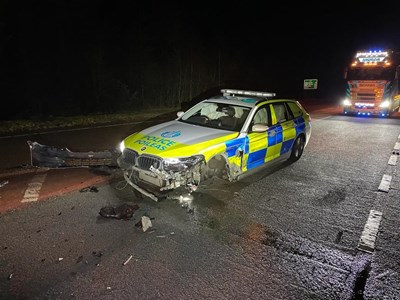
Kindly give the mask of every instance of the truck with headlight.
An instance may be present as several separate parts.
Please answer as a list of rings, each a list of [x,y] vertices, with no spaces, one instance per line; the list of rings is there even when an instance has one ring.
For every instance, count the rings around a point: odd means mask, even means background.
[[[394,112],[399,111],[400,103],[399,82],[400,66],[399,53],[392,50],[365,50],[357,52],[350,66],[346,68],[345,72],[346,86],[346,95],[342,104],[343,108],[343,113],[349,115],[374,116],[388,117]]]

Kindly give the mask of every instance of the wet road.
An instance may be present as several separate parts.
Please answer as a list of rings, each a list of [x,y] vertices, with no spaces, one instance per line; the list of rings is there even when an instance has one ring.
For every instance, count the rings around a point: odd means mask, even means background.
[[[400,135],[400,119],[361,118],[314,112],[312,116],[312,137],[301,159],[293,164],[282,163],[261,171],[235,183],[213,180],[202,184],[189,208],[176,194],[161,202],[137,198],[117,173],[103,176],[102,184],[92,191],[87,189],[72,191],[64,195],[54,195],[44,201],[27,203],[18,209],[0,214],[0,291],[3,299],[257,299],[400,299],[400,259],[399,214],[400,184],[397,165],[387,164]],[[382,214],[373,251],[368,252],[357,250],[372,209]],[[98,215],[103,206],[117,206],[124,203],[137,204],[139,208],[130,220],[107,219]],[[143,215],[151,217],[152,227],[145,232],[136,225]],[[378,190],[384,175],[392,176],[388,193]]]

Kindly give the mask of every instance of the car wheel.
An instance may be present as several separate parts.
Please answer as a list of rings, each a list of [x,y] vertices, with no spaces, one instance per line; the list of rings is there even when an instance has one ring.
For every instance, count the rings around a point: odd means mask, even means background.
[[[291,154],[289,160],[293,162],[299,160],[303,153],[305,145],[305,140],[303,136],[298,136],[300,137],[297,137],[294,143]]]

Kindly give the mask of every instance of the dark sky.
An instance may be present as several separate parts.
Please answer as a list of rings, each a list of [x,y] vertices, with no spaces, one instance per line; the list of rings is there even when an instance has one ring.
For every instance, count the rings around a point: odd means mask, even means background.
[[[126,85],[131,96],[139,91],[139,79],[152,72],[157,72],[157,81],[163,81],[163,74],[177,73],[180,62],[203,79],[201,68],[216,66],[219,83],[235,88],[262,89],[276,92],[283,97],[304,97],[303,78],[317,78],[319,82],[318,97],[336,99],[343,94],[343,71],[357,49],[385,49],[400,50],[400,1],[303,1],[294,3],[285,1],[243,1],[239,2],[227,1],[150,1],[60,0],[43,0],[21,1],[1,0],[0,5],[0,48],[1,86],[5,92],[3,96],[11,102],[19,101],[26,108],[28,102],[40,103],[40,110],[52,105],[54,98],[77,105],[72,99],[81,99],[82,109],[90,105],[90,99],[100,99],[98,86],[105,86],[106,77],[120,85]],[[183,60],[173,65],[165,63],[172,57],[179,56]],[[201,89],[210,84],[203,81]],[[11,109],[21,109],[14,105]]]

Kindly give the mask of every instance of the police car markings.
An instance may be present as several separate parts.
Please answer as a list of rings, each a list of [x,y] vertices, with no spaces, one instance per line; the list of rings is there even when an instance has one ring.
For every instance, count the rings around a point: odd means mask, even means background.
[[[375,242],[378,231],[379,230],[380,222],[382,218],[382,212],[374,210],[371,210],[363,231],[359,241],[358,247],[356,247],[360,250],[371,253],[374,251],[375,247]]]
[[[28,187],[25,191],[23,198],[20,202],[30,202],[37,201],[39,197],[39,193],[41,189],[47,175],[47,173],[43,173],[45,174],[41,174],[34,176],[28,185]]]
[[[142,138],[136,141],[138,144],[153,148],[155,148],[162,151],[175,144],[176,144],[176,142],[165,138],[161,138],[153,136],[149,136],[147,135]]]

